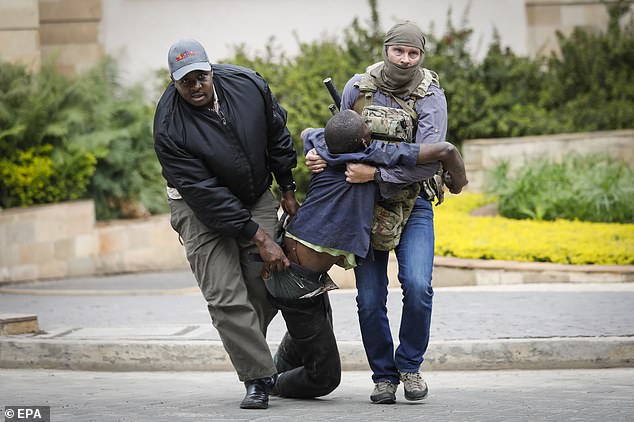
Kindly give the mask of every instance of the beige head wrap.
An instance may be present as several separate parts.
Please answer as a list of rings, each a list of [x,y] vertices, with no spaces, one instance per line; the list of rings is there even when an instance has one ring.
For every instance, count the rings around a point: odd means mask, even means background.
[[[384,58],[383,65],[375,68],[370,72],[377,82],[379,87],[385,91],[401,97],[409,96],[417,87],[423,79],[423,73],[419,66],[404,67],[388,60],[387,55],[387,49],[389,46],[400,45],[417,48],[421,50],[421,54],[424,54],[425,38],[420,28],[415,24],[409,21],[405,21],[396,24],[387,31],[384,41],[383,58]]]

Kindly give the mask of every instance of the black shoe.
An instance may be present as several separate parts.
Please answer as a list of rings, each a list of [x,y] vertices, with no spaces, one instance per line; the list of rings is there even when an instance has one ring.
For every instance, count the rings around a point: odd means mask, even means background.
[[[248,381],[244,383],[247,391],[245,396],[240,405],[241,409],[268,409],[269,394],[275,383],[277,377],[267,377]]]

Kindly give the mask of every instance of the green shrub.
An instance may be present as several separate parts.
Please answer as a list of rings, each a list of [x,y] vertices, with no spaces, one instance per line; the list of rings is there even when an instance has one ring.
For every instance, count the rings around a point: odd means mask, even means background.
[[[117,83],[117,68],[113,59],[107,58],[91,70],[72,79],[64,76],[56,70],[53,61],[45,63],[39,73],[28,73],[24,67],[0,62],[0,148],[2,180],[0,184],[0,207],[24,206],[90,197],[95,200],[96,214],[99,219],[137,216],[145,213],[166,211],[160,167],[153,152],[152,125],[153,108],[144,101],[140,88],[125,88]]]
[[[53,154],[51,145],[30,148],[26,151],[16,151],[13,156],[0,159],[0,200],[4,206],[9,207],[58,202],[68,200],[78,199],[85,192],[90,176],[94,173],[96,160],[93,155],[84,151],[77,151],[73,153]]]
[[[562,219],[595,222],[607,222],[630,223],[634,222],[634,172],[631,166],[606,156],[587,155],[583,156],[574,155],[557,164],[544,158],[537,159],[529,162],[515,173],[511,174],[508,163],[499,164],[491,174],[490,192],[496,195],[500,214],[509,218],[522,219],[551,220]]]
[[[107,59],[85,76],[84,83],[89,84],[104,98],[101,104],[95,104],[99,109],[99,115],[95,125],[95,129],[76,138],[76,142],[89,148],[97,158],[97,169],[88,189],[88,195],[95,200],[98,219],[137,217],[153,213],[167,212],[164,188],[165,183],[162,179],[160,165],[153,150],[153,119],[154,107],[145,100],[141,86],[123,87],[117,83],[118,68],[112,59]]]
[[[474,66],[474,71],[470,73],[468,78],[458,80],[456,84],[449,83],[447,88],[458,95],[448,95],[451,113],[449,119],[457,140],[480,138],[515,137],[560,132],[568,130],[550,115],[549,111],[539,103],[543,74],[538,61],[516,56],[508,49],[503,49],[500,40],[496,37],[482,63]]]
[[[38,74],[29,74],[24,66],[0,63],[0,158],[0,207],[15,207],[77,199],[84,195],[95,169],[95,155],[82,146],[66,142],[74,127],[81,126],[83,114],[77,112],[73,105],[77,100],[70,81],[54,70],[51,63],[46,63]]]

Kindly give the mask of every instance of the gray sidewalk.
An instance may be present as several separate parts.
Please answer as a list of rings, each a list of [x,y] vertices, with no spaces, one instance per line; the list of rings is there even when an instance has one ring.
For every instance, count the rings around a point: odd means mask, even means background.
[[[0,286],[0,313],[37,314],[41,333],[0,337],[0,367],[9,368],[31,367],[103,370],[232,370],[204,304],[190,271],[176,271],[50,281]],[[436,370],[583,368],[634,366],[634,283],[592,284],[564,283],[435,288],[431,342],[423,368]],[[339,342],[343,367],[347,370],[368,370],[360,339],[353,290],[338,290],[331,293],[336,336]],[[393,333],[397,333],[401,304],[400,290],[394,289],[390,292],[388,307]],[[278,315],[270,326],[268,338],[273,351],[284,332],[284,320]]]
[[[493,422],[525,421],[630,422],[634,419],[634,368],[603,369],[492,371],[435,371],[424,374],[431,390],[425,401],[411,402],[404,400],[402,387],[398,389],[396,405],[375,405],[368,400],[372,386],[368,372],[345,371],[340,386],[327,396],[310,400],[271,398],[269,410],[242,410],[237,406],[245,393],[234,372],[97,372],[26,369],[0,369],[0,400],[4,406],[15,405],[50,406],[51,422],[158,422],[167,421],[196,422],[204,421],[311,422],[331,421],[360,422],[376,421]]]

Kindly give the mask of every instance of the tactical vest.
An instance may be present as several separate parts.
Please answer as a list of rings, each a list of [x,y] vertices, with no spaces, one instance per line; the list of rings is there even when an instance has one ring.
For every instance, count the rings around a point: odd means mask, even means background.
[[[401,127],[406,124],[413,129],[410,138],[407,142],[412,142],[415,138],[415,133],[418,121],[418,116],[415,108],[415,104],[417,100],[430,94],[429,87],[432,83],[440,87],[438,75],[429,69],[423,68],[423,79],[416,89],[410,96],[407,101],[395,96],[391,96],[403,109],[373,105],[373,98],[374,94],[378,89],[373,77],[369,73],[372,69],[382,64],[382,62],[378,62],[368,67],[355,86],[359,89],[360,93],[353,106],[355,111],[366,118],[368,123],[373,131],[373,135],[376,139],[391,138],[397,142],[401,142]],[[382,110],[384,109],[391,109],[383,111],[385,120],[392,118],[398,121],[387,125],[395,129],[393,133],[384,133],[389,131],[385,124],[372,125],[377,121],[377,117],[382,117],[377,110]],[[404,123],[401,118],[406,115],[410,115],[411,122]],[[364,111],[367,107],[370,111],[365,111],[365,116]],[[388,141],[392,139],[383,139]]]
[[[355,86],[359,88],[360,93],[353,107],[356,112],[362,115],[372,130],[372,138],[392,142],[414,142],[418,123],[418,117],[415,105],[416,101],[429,94],[429,86],[433,83],[440,87],[438,76],[434,71],[423,68],[424,78],[407,101],[392,95],[392,97],[403,109],[373,105],[373,97],[378,88],[374,82],[374,78],[369,73],[372,68],[381,64],[380,62],[369,67]],[[438,174],[428,180],[408,185],[403,188],[393,197],[380,199],[375,206],[372,226],[371,245],[376,250],[388,251],[398,246],[403,228],[407,222],[421,189],[428,200],[438,199],[437,205],[443,201],[442,179]]]

